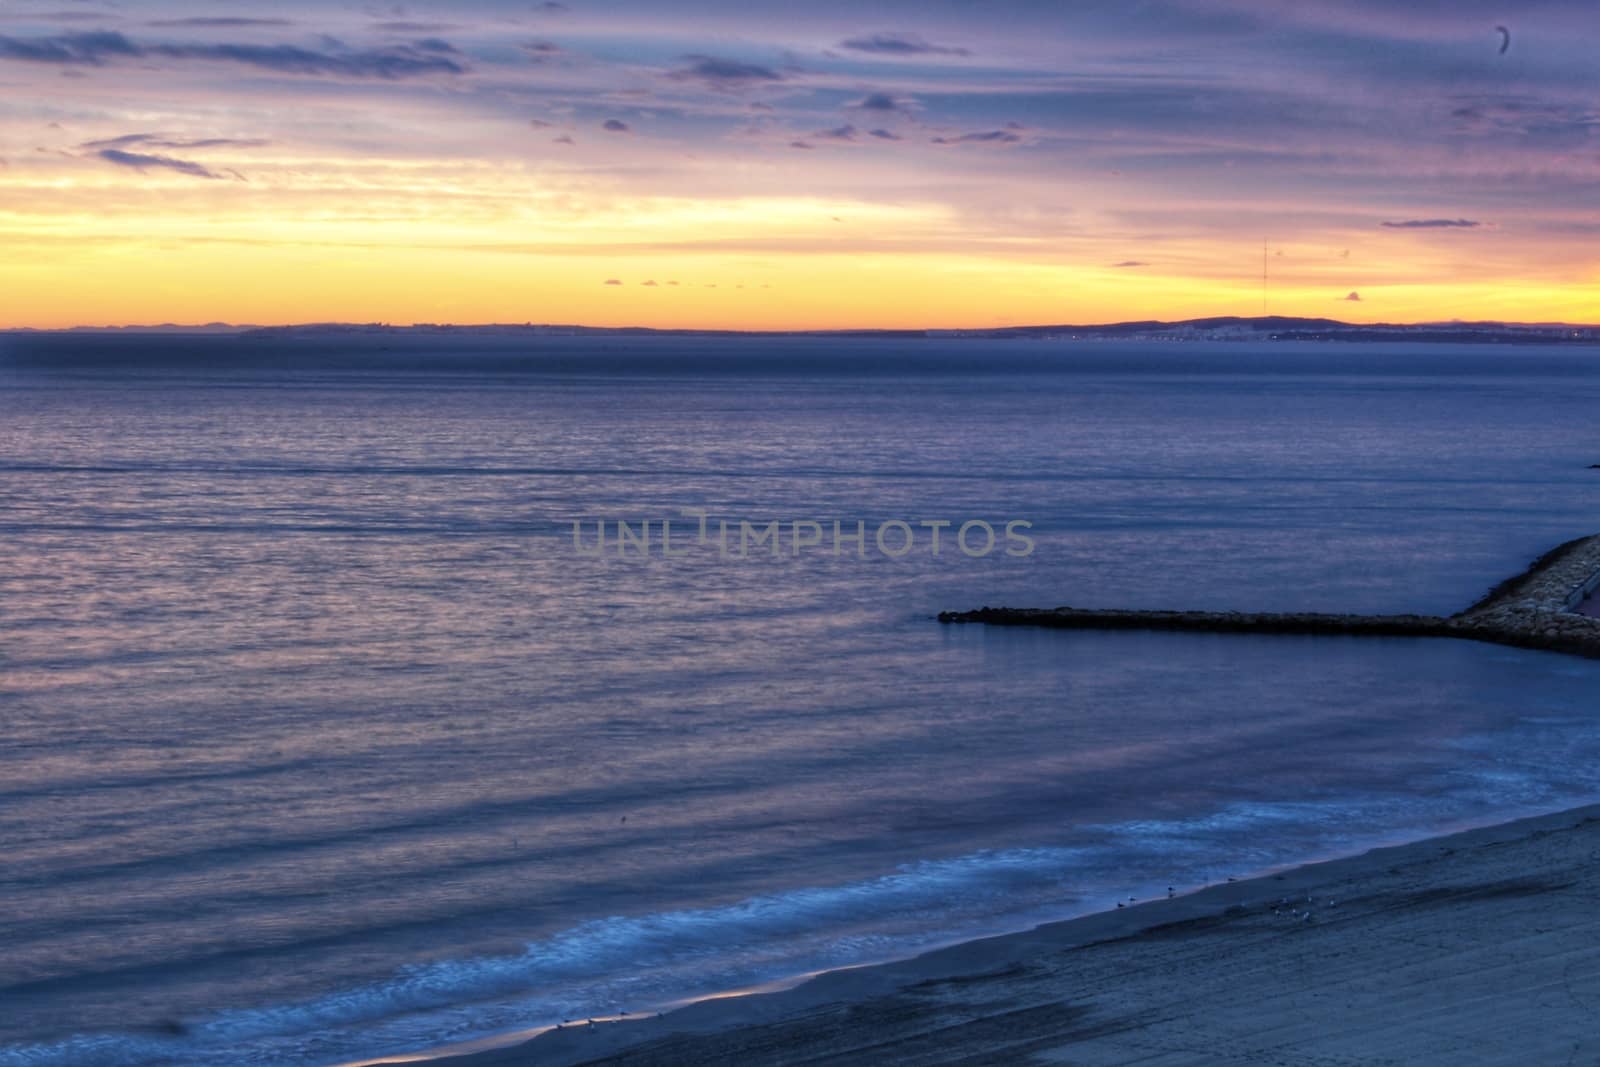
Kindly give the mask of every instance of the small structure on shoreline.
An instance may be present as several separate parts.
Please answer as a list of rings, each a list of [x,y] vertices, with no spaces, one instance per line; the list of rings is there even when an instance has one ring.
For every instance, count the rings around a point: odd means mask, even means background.
[[[1468,609],[1453,616],[1109,610],[1063,607],[1044,609],[984,607],[975,611],[939,613],[939,622],[1080,629],[1128,629],[1286,634],[1451,637],[1600,658],[1600,619],[1576,611],[1600,586],[1600,534],[1572,540],[1544,554],[1522,574],[1501,583]]]

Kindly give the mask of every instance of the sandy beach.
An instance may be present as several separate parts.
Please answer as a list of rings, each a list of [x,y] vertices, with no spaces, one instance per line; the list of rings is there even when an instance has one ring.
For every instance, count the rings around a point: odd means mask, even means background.
[[[781,992],[702,1002],[656,1018],[563,1028],[513,1048],[438,1061],[456,1067],[598,1063],[625,1065],[797,1064],[804,1063],[1168,1065],[1207,1063],[1340,1064],[1592,1064],[1600,1062],[1600,806],[1592,806],[1374,851],[940,950],[908,961],[833,973]]]

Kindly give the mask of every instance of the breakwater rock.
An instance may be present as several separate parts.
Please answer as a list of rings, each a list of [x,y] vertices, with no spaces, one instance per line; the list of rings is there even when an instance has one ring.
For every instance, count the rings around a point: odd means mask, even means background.
[[[1080,629],[1126,629],[1357,636],[1399,636],[1450,637],[1562,652],[1600,659],[1600,619],[1574,613],[1573,609],[1600,586],[1600,534],[1568,542],[1539,557],[1525,572],[1501,583],[1465,611],[1452,616],[1113,610],[1060,607],[1050,609],[986,607],[973,611],[940,613],[939,622]]]

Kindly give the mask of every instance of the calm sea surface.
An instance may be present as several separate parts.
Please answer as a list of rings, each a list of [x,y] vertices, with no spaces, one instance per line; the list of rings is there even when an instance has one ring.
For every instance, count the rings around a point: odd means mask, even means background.
[[[939,626],[933,613],[988,604],[1453,612],[1560,540],[1600,530],[1600,350],[1593,349],[549,338],[522,342],[0,338],[0,1065],[320,1065],[664,1002],[920,949],[1269,867],[1600,797],[1600,662],[1449,641],[1026,631]],[[694,510],[737,523],[816,521],[822,546],[738,560],[699,540]],[[593,556],[596,523],[671,517],[676,558]],[[973,559],[951,544],[956,527],[979,519],[1000,533],[995,552]],[[832,554],[832,521],[867,523],[868,552]],[[892,519],[912,526],[913,550],[890,559],[871,532]],[[1006,555],[1006,521],[1031,522],[1032,554]],[[951,522],[937,556],[920,521]]]

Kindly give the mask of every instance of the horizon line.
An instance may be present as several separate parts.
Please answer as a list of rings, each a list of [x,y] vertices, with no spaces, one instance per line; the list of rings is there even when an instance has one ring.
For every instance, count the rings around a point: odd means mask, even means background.
[[[1303,323],[1363,330],[1394,328],[1473,327],[1523,329],[1600,329],[1600,322],[1518,321],[1495,319],[1442,319],[1361,323],[1321,316],[1215,314],[1176,319],[1134,319],[1099,322],[1041,322],[980,326],[853,326],[756,329],[708,326],[597,325],[567,322],[499,321],[467,322],[416,321],[403,323],[375,320],[328,320],[279,323],[233,323],[219,320],[195,323],[170,322],[103,324],[82,323],[69,326],[0,326],[0,334],[35,333],[60,334],[98,332],[185,332],[242,333],[259,331],[364,329],[369,330],[577,330],[597,332],[643,332],[677,334],[714,334],[759,336],[891,333],[972,334],[1068,329],[1101,330],[1123,327],[1180,327],[1196,323],[1235,322],[1242,324],[1269,322]]]

